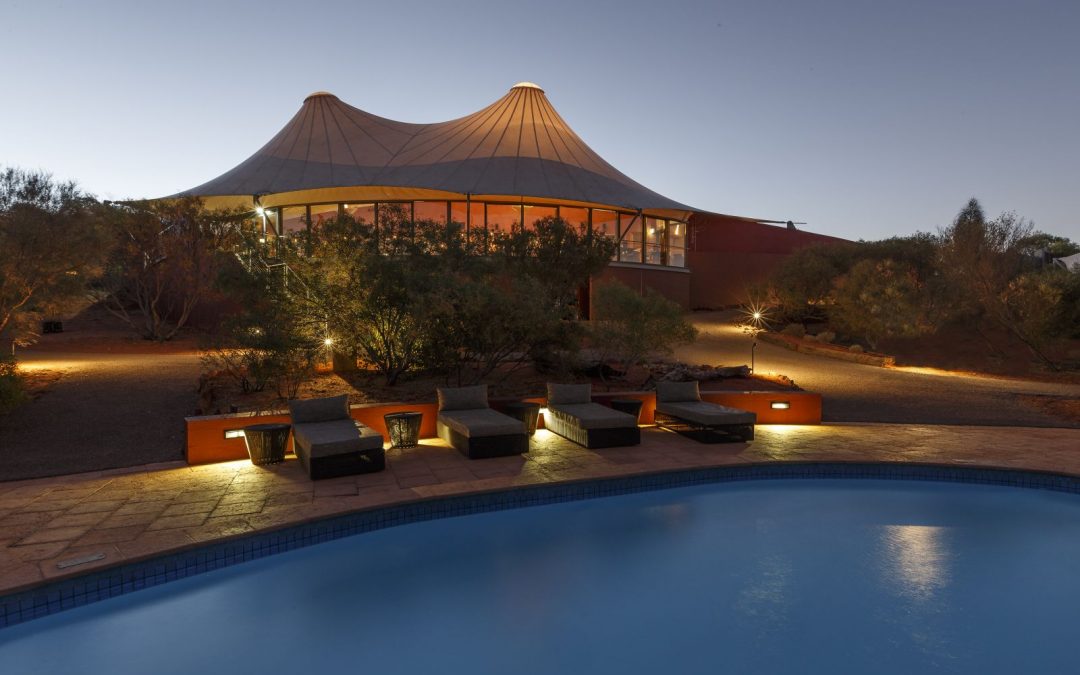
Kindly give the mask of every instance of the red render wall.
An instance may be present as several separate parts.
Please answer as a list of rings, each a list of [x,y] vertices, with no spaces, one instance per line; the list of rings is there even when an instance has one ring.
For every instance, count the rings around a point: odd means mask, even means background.
[[[689,292],[689,304],[692,309],[725,307],[745,303],[747,286],[767,279],[770,273],[792,252],[811,245],[826,243],[842,243],[846,241],[835,237],[754,222],[729,216],[698,213],[690,218],[690,249],[687,255],[688,268],[692,271]]]
[[[611,280],[616,280],[640,292],[647,288],[651,288],[686,309],[690,309],[692,275],[683,270],[675,270],[660,268],[648,269],[644,267],[626,267],[609,265],[603,272],[593,279],[590,285],[590,306],[591,304],[591,294],[595,292],[596,284]]]

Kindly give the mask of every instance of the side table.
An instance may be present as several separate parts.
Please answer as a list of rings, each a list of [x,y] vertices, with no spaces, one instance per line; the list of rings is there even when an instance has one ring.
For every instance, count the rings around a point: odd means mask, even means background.
[[[413,411],[402,411],[402,412],[386,414],[384,418],[391,444],[391,448],[412,448],[418,446],[418,439],[423,416],[423,412]]]
[[[279,463],[284,460],[288,439],[292,425],[284,423],[267,423],[247,426],[243,428],[245,443],[250,459],[254,465],[265,465]]]
[[[640,423],[640,415],[643,405],[643,401],[639,399],[612,399],[610,402],[611,407],[616,410],[634,416],[636,422]]]
[[[512,402],[504,405],[503,410],[506,414],[525,423],[527,432],[531,436],[535,434],[537,427],[540,407],[540,404],[531,402]]]

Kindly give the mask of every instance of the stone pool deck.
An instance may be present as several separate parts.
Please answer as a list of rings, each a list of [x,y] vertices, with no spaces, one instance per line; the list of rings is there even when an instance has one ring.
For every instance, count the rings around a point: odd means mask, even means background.
[[[191,467],[175,463],[0,484],[0,596],[57,579],[256,532],[270,530],[338,514],[432,498],[523,486],[731,465],[796,461],[909,462],[1049,471],[1080,476],[1080,429],[847,424],[811,426],[758,426],[754,443],[702,444],[656,428],[643,428],[641,446],[588,451],[545,430],[538,431],[526,456],[469,461],[438,440],[427,440],[415,449],[387,451],[388,469],[381,473],[311,482],[292,456],[283,464],[258,468],[245,461]]]

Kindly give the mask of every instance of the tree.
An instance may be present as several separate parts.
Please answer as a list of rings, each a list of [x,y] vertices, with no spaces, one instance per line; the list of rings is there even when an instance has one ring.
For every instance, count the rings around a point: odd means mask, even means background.
[[[681,307],[650,288],[641,294],[619,282],[609,282],[596,286],[593,306],[596,317],[591,322],[590,333],[594,347],[598,350],[601,371],[614,360],[625,374],[634,366],[641,365],[651,356],[671,354],[676,345],[689,343],[696,339],[697,330],[685,317]]]
[[[851,335],[862,336],[873,349],[881,339],[889,337],[913,337],[934,331],[935,326],[928,318],[926,305],[917,272],[911,265],[897,262],[891,259],[875,260],[867,258],[860,261],[846,274],[836,280],[833,296],[834,301],[829,313],[830,322]]]
[[[43,317],[67,311],[83,301],[87,285],[99,272],[109,249],[109,239],[103,228],[97,203],[71,182],[57,182],[47,173],[8,168],[0,172],[0,321],[0,336],[19,342],[33,341],[37,334],[37,327]]]
[[[103,278],[106,308],[148,339],[163,341],[172,339],[187,322],[192,312],[211,290],[222,267],[231,256],[240,235],[240,223],[250,214],[240,211],[207,211],[197,197],[111,205],[107,219],[117,242]]]
[[[221,371],[233,379],[245,393],[261,391],[271,384],[275,386],[279,397],[284,400],[295,398],[300,382],[312,372],[321,350],[325,349],[321,323],[310,320],[298,298],[303,296],[288,291],[276,273],[264,266],[252,265],[246,268],[237,261],[222,270],[218,285],[235,303],[238,310],[228,316],[209,337],[202,359],[208,369]]]
[[[555,347],[576,347],[581,332],[575,328],[577,289],[604,266],[614,250],[612,243],[552,217],[508,233],[492,233],[485,241],[466,237],[461,223],[412,222],[404,210],[380,207],[377,226],[344,216],[324,224],[313,235],[314,256],[293,261],[311,287],[312,313],[324,316],[338,347],[374,366],[391,386],[409,372],[426,367],[462,384],[485,378],[508,363],[521,364],[523,355],[535,355]]]
[[[1032,354],[1050,368],[1058,367],[1042,349],[1049,317],[1059,312],[1056,306],[1064,296],[1051,286],[1041,282],[1037,275],[1024,277],[1027,261],[1024,248],[1032,235],[1033,225],[1008,211],[992,221],[986,221],[977,200],[972,199],[957,217],[952,226],[941,233],[941,270],[955,292],[955,306],[959,317],[973,319],[972,325],[977,328],[979,319],[988,320],[1004,328],[1027,347]]]
[[[1040,251],[1046,251],[1052,258],[1060,258],[1069,256],[1080,252],[1080,243],[1074,242],[1066,237],[1053,235],[1039,231],[1034,231],[1022,240],[1020,244],[1024,252],[1030,255],[1034,255]]]
[[[783,319],[794,321],[802,321],[809,318],[823,318],[827,307],[831,302],[831,295],[835,279],[846,272],[854,262],[854,246],[845,244],[828,244],[807,247],[797,251],[786,259],[772,274],[770,286],[778,310]]]

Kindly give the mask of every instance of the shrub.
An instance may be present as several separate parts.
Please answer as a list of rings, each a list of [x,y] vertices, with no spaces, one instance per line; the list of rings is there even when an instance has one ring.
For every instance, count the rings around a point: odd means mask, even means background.
[[[864,351],[863,347],[858,344],[853,344],[848,347],[848,351],[854,353],[863,353]]]
[[[600,352],[601,367],[613,360],[622,365],[624,372],[634,366],[643,364],[648,357],[663,354],[671,354],[676,345],[689,343],[696,339],[697,331],[686,319],[680,306],[649,288],[643,295],[621,283],[609,282],[596,287],[594,302],[595,317],[590,328],[593,343]]]
[[[816,339],[820,342],[825,343],[831,343],[835,340],[836,336],[835,332],[829,331],[821,331],[816,335]]]
[[[9,412],[27,399],[21,378],[17,371],[16,362],[12,356],[0,356],[0,414]]]
[[[801,338],[806,335],[806,330],[804,325],[800,323],[790,323],[784,327],[784,329],[780,332],[783,334]]]

